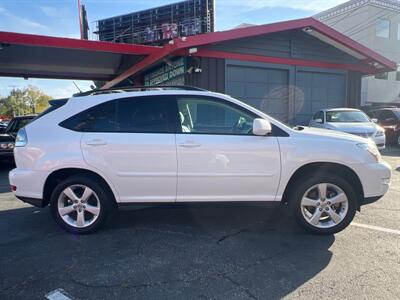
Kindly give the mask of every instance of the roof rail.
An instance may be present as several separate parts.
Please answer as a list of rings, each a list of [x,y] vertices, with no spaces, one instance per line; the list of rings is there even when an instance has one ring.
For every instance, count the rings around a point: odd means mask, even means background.
[[[172,85],[170,86],[136,86],[118,87],[107,89],[95,89],[85,92],[79,93],[72,95],[75,97],[80,97],[92,95],[110,94],[114,93],[135,92],[158,90],[172,90],[195,91],[207,91],[207,90],[196,87],[183,85]]]

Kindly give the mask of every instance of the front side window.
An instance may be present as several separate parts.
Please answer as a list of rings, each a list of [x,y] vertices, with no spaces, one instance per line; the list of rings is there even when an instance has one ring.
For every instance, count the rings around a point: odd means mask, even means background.
[[[390,20],[384,19],[378,19],[376,23],[376,36],[384,38],[389,38],[390,36]]]
[[[320,111],[315,114],[313,119],[316,120],[320,120],[318,119],[322,120],[322,124],[324,121],[324,116],[323,111]]]
[[[203,134],[241,135],[252,135],[253,122],[256,117],[251,113],[233,105],[218,99],[208,98],[187,98],[183,97],[178,99],[178,105],[180,121],[181,123],[182,133]]]
[[[61,123],[60,125],[75,131],[86,132],[109,132],[154,133],[170,133],[175,132],[175,107],[174,102],[167,98],[163,97],[135,97],[133,98],[126,98],[114,100],[100,104],[74,116]]]
[[[354,122],[357,123],[366,122],[370,122],[370,120],[368,116],[363,112],[359,111],[328,111],[330,112],[326,112],[326,120],[327,122],[340,123],[350,123]]]

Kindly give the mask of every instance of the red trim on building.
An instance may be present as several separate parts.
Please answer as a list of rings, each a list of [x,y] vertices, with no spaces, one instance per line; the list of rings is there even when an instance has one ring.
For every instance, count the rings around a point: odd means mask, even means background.
[[[0,43],[13,44],[32,46],[37,46],[61,48],[69,49],[84,50],[100,52],[109,52],[119,54],[144,55],[150,55],[158,52],[163,48],[159,47],[141,45],[127,44],[105,42],[65,38],[16,33],[8,32],[0,32]]]
[[[213,58],[232,59],[237,60],[258,62],[275,64],[284,65],[295,65],[307,67],[314,67],[336,69],[343,70],[341,69],[348,70],[357,71],[365,74],[376,73],[376,69],[375,68],[363,65],[343,64],[333,63],[322,61],[301,60],[297,59],[284,58],[267,56],[263,56],[243,54],[221,51],[216,51],[204,49],[199,49],[197,53],[191,55],[193,56]],[[178,53],[184,56],[184,51],[180,51]]]
[[[313,18],[305,18],[301,19],[288,21],[242,28],[219,32],[210,33],[188,37],[185,39],[175,39],[174,41],[179,49],[194,47],[231,40],[245,38],[277,32],[305,28],[309,27],[319,32],[333,40],[358,53],[382,65],[387,70],[391,70],[396,69],[396,63],[393,62],[370,49],[364,46],[341,33]]]
[[[138,73],[146,68],[148,68],[166,56],[171,53],[171,45],[168,45],[161,49],[157,52],[145,58],[112,80],[106,83],[101,89],[108,89],[116,85],[122,81]]]

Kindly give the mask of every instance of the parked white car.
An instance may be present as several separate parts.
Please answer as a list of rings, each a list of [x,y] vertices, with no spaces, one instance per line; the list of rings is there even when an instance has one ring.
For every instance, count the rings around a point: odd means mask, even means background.
[[[317,112],[309,122],[309,126],[313,127],[322,128],[339,131],[359,136],[373,140],[377,146],[379,150],[385,149],[386,141],[385,130],[371,119],[361,110],[348,108],[336,108],[332,109],[324,109]]]
[[[176,89],[150,89],[144,90],[95,93],[62,101],[53,101],[50,110],[19,131],[15,149],[16,168],[9,173],[11,187],[17,198],[40,207],[49,205],[56,222],[67,231],[75,233],[87,233],[98,229],[115,207],[137,204],[189,202],[278,202],[287,203],[299,224],[309,231],[324,234],[332,234],[340,231],[350,224],[356,212],[362,205],[379,199],[389,190],[391,168],[382,158],[374,143],[364,138],[332,131],[307,128],[292,129],[256,109],[226,95],[186,88]]]

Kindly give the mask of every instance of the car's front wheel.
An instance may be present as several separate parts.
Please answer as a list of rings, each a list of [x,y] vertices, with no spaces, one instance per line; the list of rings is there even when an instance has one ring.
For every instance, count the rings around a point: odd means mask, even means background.
[[[50,204],[52,215],[56,222],[65,230],[72,233],[83,234],[94,232],[101,227],[105,221],[112,206],[110,204],[110,198],[105,189],[96,180],[81,176],[72,176],[59,183],[52,193]]]
[[[331,174],[323,173],[305,180],[297,183],[292,194],[293,200],[292,204],[297,222],[305,229],[314,233],[325,234],[333,234],[341,231],[349,225],[354,218],[357,208],[357,198],[353,187],[344,179],[338,176]]]

